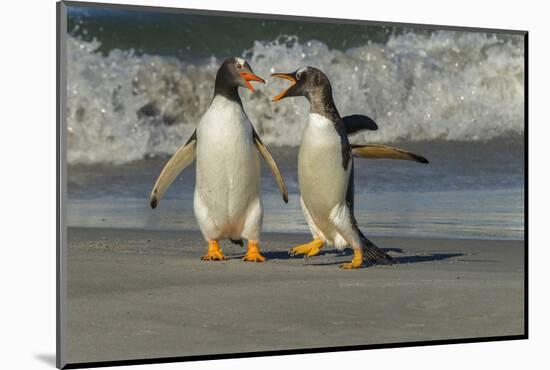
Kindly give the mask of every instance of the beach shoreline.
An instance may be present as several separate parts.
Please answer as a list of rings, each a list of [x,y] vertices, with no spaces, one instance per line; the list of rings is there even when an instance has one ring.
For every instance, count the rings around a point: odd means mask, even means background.
[[[310,240],[308,234],[263,233],[261,249],[268,262],[259,264],[240,261],[245,249],[223,242],[222,247],[229,260],[221,262],[201,262],[200,257],[207,248],[199,232],[89,228],[68,228],[68,361],[72,363],[129,359],[327,347],[516,335],[524,334],[524,241],[465,240],[371,237],[373,241],[390,253],[397,263],[393,266],[373,266],[353,271],[339,270],[338,265],[351,259],[351,250],[341,253],[327,247],[317,256],[308,259],[288,257],[290,246]]]

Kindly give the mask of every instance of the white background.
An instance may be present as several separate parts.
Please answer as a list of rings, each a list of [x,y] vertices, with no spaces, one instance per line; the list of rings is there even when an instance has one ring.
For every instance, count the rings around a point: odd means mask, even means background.
[[[12,1],[2,3],[0,91],[0,131],[2,167],[2,208],[0,269],[1,277],[1,368],[13,369],[53,368],[55,349],[55,138],[55,4],[54,0]],[[356,367],[360,368],[455,369],[489,367],[503,369],[544,368],[548,365],[544,351],[550,349],[549,302],[549,245],[545,224],[549,197],[547,139],[550,133],[548,77],[550,42],[548,12],[544,2],[463,0],[450,2],[415,0],[360,1],[282,0],[266,2],[247,0],[232,1],[214,0],[156,0],[126,0],[136,4],[344,18],[530,30],[529,62],[530,162],[530,229],[530,340],[521,341],[334,353],[141,366],[131,369],[235,369],[326,368]]]

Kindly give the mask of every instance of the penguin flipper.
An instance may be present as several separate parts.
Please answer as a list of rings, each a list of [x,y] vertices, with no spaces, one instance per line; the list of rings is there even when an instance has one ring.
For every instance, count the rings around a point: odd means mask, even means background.
[[[283,178],[275,161],[269,152],[267,148],[263,143],[258,135],[254,129],[253,131],[254,141],[255,145],[262,156],[268,164],[275,178],[282,196],[285,203],[288,203],[288,194],[286,186]]]
[[[382,145],[351,145],[352,151],[353,156],[361,158],[380,159],[392,159],[409,160],[418,162],[426,164],[430,162],[426,158],[420,155],[401,149],[393,147]]]
[[[188,141],[176,151],[176,152],[165,165],[154,185],[154,186],[150,195],[150,206],[154,209],[166,191],[182,170],[194,161],[196,153],[196,133],[195,131]]]
[[[373,131],[378,129],[376,122],[369,117],[364,115],[352,115],[341,118],[344,123],[344,126],[348,136],[353,135],[360,132],[365,130],[369,130]]]

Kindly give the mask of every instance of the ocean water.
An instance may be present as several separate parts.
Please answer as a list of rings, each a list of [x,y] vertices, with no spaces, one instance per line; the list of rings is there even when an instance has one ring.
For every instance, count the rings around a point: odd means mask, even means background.
[[[262,20],[74,8],[69,11],[67,84],[69,225],[136,228],[197,229],[192,210],[194,165],[184,171],[155,211],[148,208],[148,194],[165,161],[190,136],[212,98],[214,76],[221,61],[230,55],[247,58],[256,73],[269,81],[252,92],[241,90],[244,107],[254,126],[279,163],[290,191],[290,203],[284,206],[269,172],[264,166],[262,179],[265,208],[264,231],[307,232],[299,204],[296,167],[297,146],[307,117],[307,101],[296,97],[272,104],[271,99],[286,83],[267,78],[273,71],[289,72],[307,64],[322,69],[330,78],[341,115],[366,113],[378,122],[379,130],[353,136],[354,143],[381,143],[402,147],[428,157],[430,165],[388,160],[356,160],[356,215],[361,226],[371,235],[506,239],[524,239],[524,44],[521,36],[463,32]]]

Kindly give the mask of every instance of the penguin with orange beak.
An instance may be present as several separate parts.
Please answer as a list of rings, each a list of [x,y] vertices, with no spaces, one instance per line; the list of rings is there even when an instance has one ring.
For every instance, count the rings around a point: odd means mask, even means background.
[[[367,116],[357,115],[341,117],[333,101],[332,88],[328,78],[321,70],[311,67],[305,67],[291,73],[276,73],[271,76],[288,80],[292,83],[288,88],[273,98],[275,102],[287,97],[306,97],[310,107],[309,118],[302,135],[298,158],[298,175],[302,209],[313,237],[311,242],[291,248],[290,255],[316,256],[324,244],[333,245],[340,250],[348,246],[353,247],[354,255],[352,261],[341,266],[346,269],[361,268],[365,262],[384,264],[392,264],[392,258],[368,239],[358,227],[354,214],[354,188],[353,157],[370,158],[386,158],[412,160],[423,163],[429,163],[424,157],[401,149],[378,145],[351,145],[348,136],[364,130],[377,130],[377,124]]]
[[[285,183],[276,163],[263,143],[246,115],[237,88],[243,87],[254,91],[251,81],[264,83],[263,79],[254,74],[249,64],[241,58],[230,58],[225,60],[217,71],[213,98],[209,107],[188,141],[175,153],[162,170],[152,190],[150,197],[150,206],[155,209],[165,192],[181,171],[196,159],[196,183],[194,195],[194,212],[203,236],[208,243],[208,250],[201,260],[212,261],[227,259],[219,245],[220,239],[228,239],[243,246],[243,239],[247,240],[247,251],[243,261],[264,262],[266,258],[260,254],[259,244],[263,214],[263,210],[260,192],[260,155],[265,159],[274,175],[285,203],[288,199]]]

